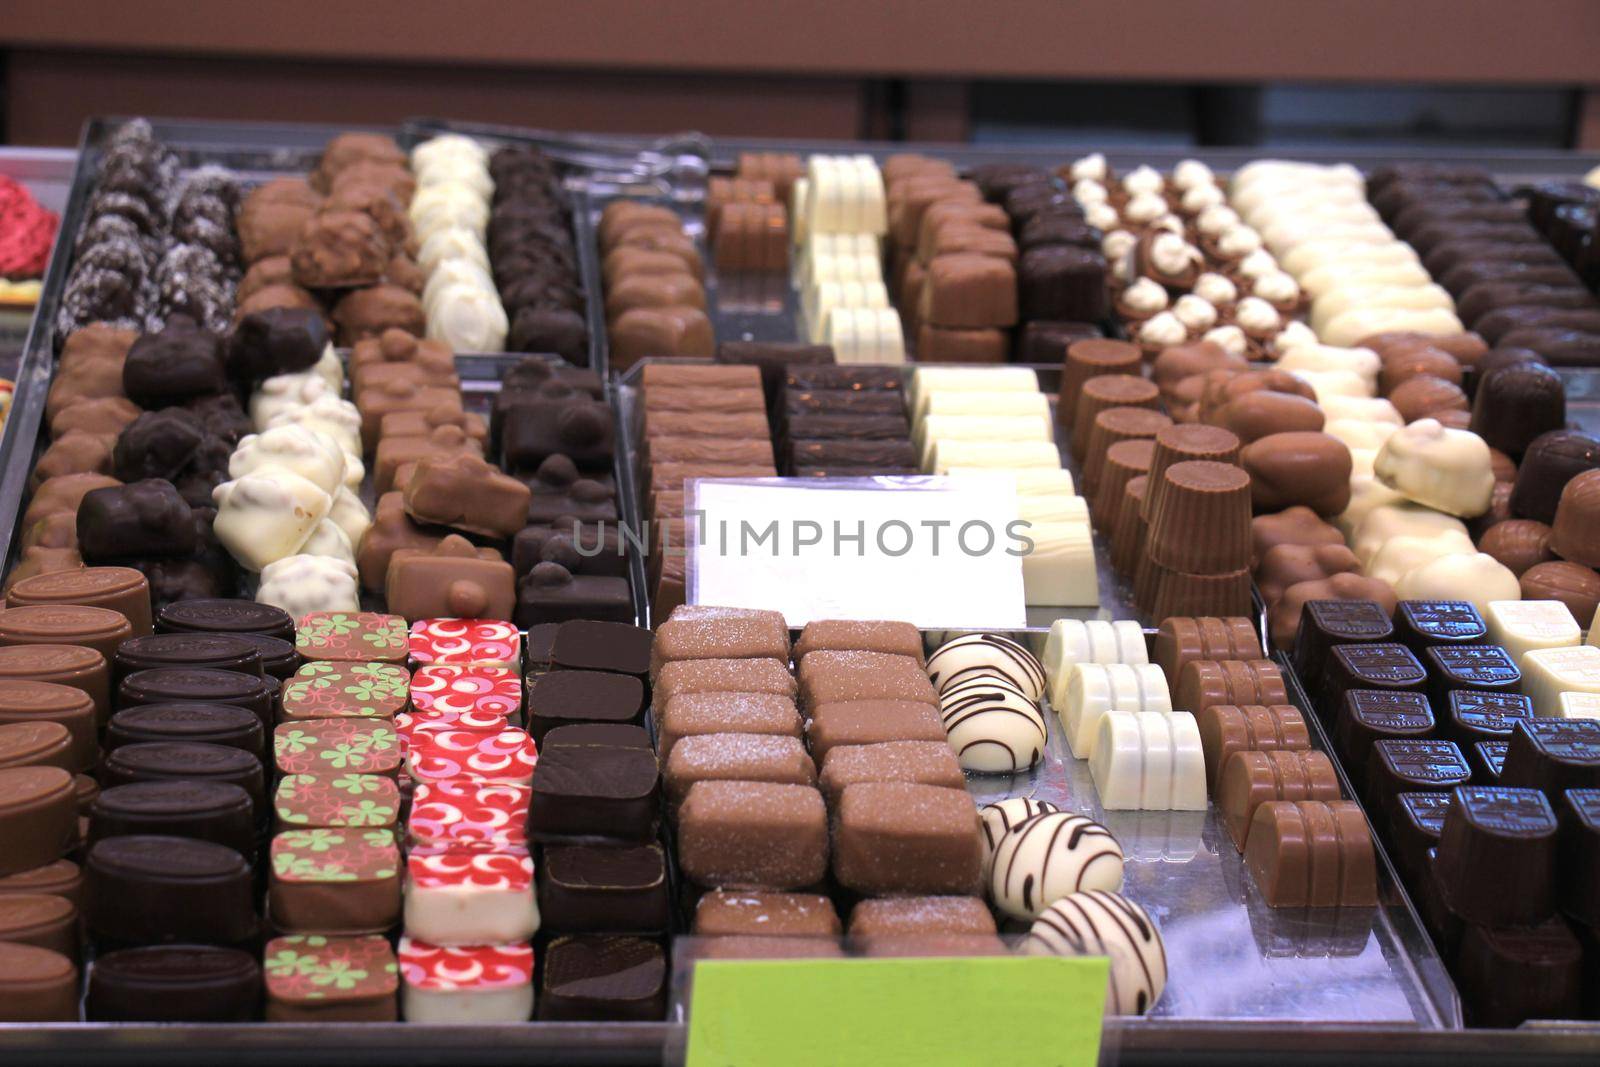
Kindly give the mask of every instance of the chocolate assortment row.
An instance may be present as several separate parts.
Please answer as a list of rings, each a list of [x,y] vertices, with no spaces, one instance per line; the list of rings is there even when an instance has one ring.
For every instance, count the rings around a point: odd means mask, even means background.
[[[598,238],[602,259],[611,365],[620,373],[646,357],[710,357],[713,349],[713,328],[707,314],[703,261],[698,247],[676,212],[665,206],[629,200],[616,200],[606,206],[599,221]]]
[[[508,144],[493,151],[487,164],[493,190],[486,233],[488,262],[509,325],[505,343],[510,351],[553,354],[578,367],[589,367],[590,342],[587,319],[587,302],[598,295],[587,293],[580,272],[570,209],[556,164],[533,147]]]
[[[422,295],[428,338],[443,342],[455,351],[496,352],[505,347],[509,322],[489,269],[489,258],[485,240],[495,189],[487,151],[472,139],[458,135],[442,135],[420,144],[411,152],[410,163],[419,185],[408,211],[418,245],[417,261],[425,280]]]

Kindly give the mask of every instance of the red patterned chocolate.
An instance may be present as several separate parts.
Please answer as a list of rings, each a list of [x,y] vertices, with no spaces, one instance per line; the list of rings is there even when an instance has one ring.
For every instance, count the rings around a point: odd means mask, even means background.
[[[505,667],[446,664],[419,667],[411,678],[410,697],[413,708],[419,711],[468,713],[493,713],[515,720],[520,716],[522,700],[522,683],[517,671]]]
[[[299,620],[296,634],[296,648],[307,660],[404,663],[408,646],[406,623],[401,616],[370,612],[324,612],[310,612]]]
[[[430,619],[413,622],[409,636],[409,650],[412,664],[418,666],[441,664],[501,667],[519,671],[521,663],[521,635],[516,626],[509,622],[477,619]]]
[[[437,732],[447,730],[467,730],[497,733],[511,726],[506,717],[486,712],[430,712],[404,712],[395,718],[395,727],[401,739],[402,747],[408,749],[411,736],[421,732]]]
[[[380,829],[358,830],[312,829],[284,831],[273,838],[270,848],[269,904],[273,923],[284,932],[337,934],[381,932],[398,923],[401,908],[400,855],[393,833]]]
[[[530,943],[474,946],[444,947],[402,936],[399,942],[398,957],[402,976],[407,986],[430,991],[460,991],[504,988],[531,984],[534,964],[533,948]]]
[[[402,754],[398,736],[392,724],[352,718],[312,720],[280,724],[274,731],[274,759],[277,770],[283,774],[352,773],[394,776],[401,766]]]
[[[404,668],[386,662],[348,663],[318,661],[305,664],[280,690],[280,717],[286,721],[346,717],[390,719],[407,707],[411,680]]]
[[[287,774],[278,784],[274,799],[274,811],[278,830],[321,828],[375,828],[392,829],[396,828],[401,802],[399,790],[393,779],[377,775],[351,773]]]
[[[445,849],[412,851],[407,858],[407,880],[413,889],[459,888],[492,891],[532,891],[534,872],[533,857],[525,850],[484,851]]]
[[[487,782],[471,778],[445,778],[418,783],[414,794],[408,823],[409,839],[413,848],[438,848],[494,850],[525,846],[527,814],[532,790],[526,786],[500,782]]]
[[[491,781],[506,781],[529,784],[538,756],[535,743],[527,732],[519,728],[508,727],[496,733],[468,730],[446,730],[413,732],[407,755],[407,770],[418,782],[459,777],[473,777]]]
[[[263,955],[267,1022],[353,1021],[392,1022],[397,1015],[396,994],[399,983],[399,965],[387,938],[380,936],[330,936],[315,934],[278,937],[267,943]]]

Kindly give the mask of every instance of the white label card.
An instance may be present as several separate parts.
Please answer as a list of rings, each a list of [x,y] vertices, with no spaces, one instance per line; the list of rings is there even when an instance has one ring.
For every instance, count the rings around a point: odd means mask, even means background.
[[[687,603],[780,610],[793,629],[822,618],[907,620],[924,629],[1017,629],[1027,625],[1021,556],[1029,549],[1026,525],[1018,520],[1016,487],[1011,479],[916,476],[846,479],[716,479],[691,481],[686,487],[689,533],[686,588]]]

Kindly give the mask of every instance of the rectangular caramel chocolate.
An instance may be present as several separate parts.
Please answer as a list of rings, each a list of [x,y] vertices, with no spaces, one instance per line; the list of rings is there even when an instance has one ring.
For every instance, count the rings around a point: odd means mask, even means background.
[[[845,788],[835,814],[834,876],[841,885],[865,894],[977,895],[984,851],[975,804],[966,790],[899,782],[862,782]]]
[[[762,465],[774,464],[772,445],[763,428],[762,434],[744,438],[693,436],[658,436],[648,440],[644,451],[647,463],[704,463]]]
[[[790,441],[817,440],[905,441],[910,439],[910,425],[903,411],[892,411],[883,413],[836,413],[828,412],[791,415],[786,419],[784,429],[785,439]],[[849,394],[870,397],[882,394]]]
[[[1291,705],[1261,706],[1211,705],[1197,716],[1207,771],[1207,780],[1215,798],[1224,768],[1234,752],[1245,751],[1305,750],[1310,748],[1309,732],[1300,711]]]
[[[728,413],[709,413],[682,411],[646,411],[644,418],[644,431],[647,442],[661,437],[754,438],[764,436],[770,432],[765,414],[756,412]]]
[[[1170,685],[1176,686],[1183,668],[1190,660],[1256,660],[1264,658],[1259,635],[1248,618],[1174,617],[1163,620],[1158,628],[1152,661],[1161,667]]]
[[[1260,806],[1255,813],[1244,859],[1259,892],[1269,907],[1369,907],[1377,904],[1376,865],[1370,829],[1359,805],[1350,801],[1274,801]]]
[[[1240,751],[1233,754],[1223,769],[1214,796],[1228,834],[1240,852],[1245,851],[1256,810],[1262,804],[1277,801],[1337,801],[1341,795],[1336,773],[1327,756],[1320,752],[1304,750]]]
[[[844,389],[821,389],[817,390],[785,390],[780,413],[786,424],[792,424],[795,418],[808,415],[840,418],[875,415],[905,415],[905,405],[903,395],[899,390],[859,391]]]
[[[676,660],[768,658],[787,663],[790,655],[789,628],[780,612],[754,609],[722,609],[709,607],[679,608],[658,626],[651,652],[652,675],[658,673],[665,664]]]
[[[836,807],[846,787],[862,782],[906,782],[956,789],[965,789],[965,779],[959,763],[949,745],[942,741],[894,741],[860,746],[837,746],[829,750],[823,762],[819,784],[831,808]]]
[[[814,757],[820,764],[835,747],[865,745],[897,741],[946,742],[946,731],[937,706],[920,700],[863,700],[826,703],[811,707],[806,730]]]
[[[658,412],[673,412],[719,414],[732,414],[745,413],[765,415],[765,397],[759,388],[730,388],[689,386],[659,387],[643,392],[643,408],[647,417]]]
[[[798,669],[803,705],[813,707],[833,702],[875,700],[914,700],[937,706],[938,698],[932,684],[918,660],[913,657],[874,652],[822,650],[808,655]]]
[[[684,875],[693,883],[710,888],[798,889],[821,881],[828,869],[829,839],[826,809],[821,794],[811,786],[737,781],[706,781],[693,784],[678,812],[678,856]]]
[[[724,692],[751,693],[769,693],[793,699],[798,690],[785,662],[775,659],[752,658],[748,659],[717,659],[679,660],[665,664],[655,679],[654,698],[657,703],[667,703],[680,694]]]
[[[755,367],[739,365],[657,362],[645,366],[641,373],[641,385],[646,390],[677,387],[712,387],[720,389],[760,389],[760,372]]]
[[[667,759],[678,741],[686,737],[720,733],[757,734],[798,738],[802,736],[802,720],[792,698],[768,693],[715,692],[682,694],[656,706],[657,745],[663,762]]]
[[[696,903],[691,933],[701,936],[816,937],[829,938],[840,936],[841,922],[832,902],[825,895],[749,891],[707,893]]]
[[[665,762],[664,780],[669,804],[680,804],[692,786],[699,781],[748,781],[815,786],[816,769],[802,742],[796,737],[764,734],[716,733],[682,738],[673,747]]]
[[[787,464],[793,468],[815,468],[834,469],[844,466],[865,468],[875,471],[883,469],[915,469],[919,466],[917,452],[909,440],[835,440],[800,440],[791,442],[785,456]]]
[[[850,913],[849,936],[858,938],[923,936],[928,935],[995,935],[997,930],[993,915],[982,899],[974,896],[917,896],[911,897],[862,900]]]
[[[774,465],[769,462],[753,463],[704,461],[700,462],[664,462],[651,465],[649,492],[683,491],[686,482],[694,479],[775,477],[777,472]]]

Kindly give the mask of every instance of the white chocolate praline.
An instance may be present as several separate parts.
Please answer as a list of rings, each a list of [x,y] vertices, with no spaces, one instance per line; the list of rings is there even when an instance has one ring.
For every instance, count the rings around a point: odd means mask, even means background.
[[[428,235],[448,229],[460,229],[475,233],[482,233],[487,225],[489,209],[485,201],[470,190],[456,186],[442,185],[418,188],[409,208],[409,214],[418,238],[425,241]]]
[[[984,884],[988,883],[996,849],[1007,833],[1036,815],[1060,811],[1059,807],[1053,803],[1028,797],[1012,797],[982,806],[979,810],[980,822],[985,841]]]
[[[1209,301],[1193,294],[1184,294],[1173,304],[1172,313],[1185,327],[1190,335],[1199,335],[1213,327],[1217,320],[1217,310]]]
[[[1356,371],[1342,370],[1302,370],[1292,372],[1312,388],[1316,400],[1320,406],[1330,398],[1341,397],[1366,400],[1372,398],[1372,390],[1367,380]]]
[[[1388,437],[1376,460],[1375,473],[1386,484],[1416,502],[1462,518],[1476,517],[1489,509],[1494,486],[1490,449],[1480,436],[1469,431],[1446,427],[1434,419],[1419,419]]]
[[[1091,204],[1104,203],[1108,200],[1109,194],[1104,185],[1097,181],[1089,179],[1083,179],[1074,183],[1071,189],[1072,196],[1080,204],[1086,206]]]
[[[1123,885],[1124,855],[1121,847],[1106,827],[1082,815],[1064,812],[1035,815],[1003,836],[996,847],[989,883],[991,901],[1001,912],[1015,919],[1031,919],[1068,894],[1092,890],[1117,891]]]
[[[1059,709],[1065,704],[1068,679],[1075,663],[1121,663],[1135,666],[1148,663],[1148,654],[1142,629],[1134,620],[1096,620],[1058,619],[1052,623],[1042,659],[1049,682],[1050,701],[1053,708]]]
[[[439,186],[449,186],[461,189],[487,203],[492,197],[494,189],[493,179],[481,162],[470,159],[456,158],[441,158],[414,170],[418,183],[419,190]]]
[[[1165,288],[1149,278],[1139,278],[1122,293],[1120,298],[1123,305],[1129,310],[1137,314],[1152,315],[1168,307],[1169,299]]]
[[[1084,206],[1085,221],[1090,225],[1103,231],[1112,230],[1120,224],[1121,218],[1115,209],[1107,203],[1095,203]]]
[[[1212,272],[1201,273],[1196,280],[1192,293],[1216,306],[1221,306],[1233,303],[1238,297],[1237,288],[1233,282],[1223,275]]]
[[[434,231],[422,242],[418,253],[417,266],[429,277],[447,260],[464,259],[477,265],[487,271],[489,267],[489,260],[482,237],[473,229],[462,227],[445,227]]]
[[[284,412],[307,406],[328,397],[339,398],[339,388],[314,368],[307,371],[270,377],[261,382],[249,399],[249,413],[253,427],[258,433],[268,428],[273,417]]]
[[[1160,193],[1164,189],[1165,183],[1160,173],[1148,165],[1142,165],[1137,167],[1123,178],[1122,183],[1124,190],[1131,196]]]
[[[331,495],[345,483],[346,452],[332,439],[304,425],[288,425],[245,436],[238,442],[229,460],[228,471],[230,478],[236,479],[263,469],[285,470],[300,475]]]
[[[1045,910],[1032,924],[1023,950],[1027,955],[1086,956],[1106,956],[1110,963],[1110,978],[1105,1010],[1114,1015],[1144,1015],[1159,1000],[1167,981],[1167,955],[1159,930],[1141,905],[1118,893],[1091,891],[1064,897]]]
[[[327,519],[342,529],[353,546],[359,546],[363,537],[372,524],[371,515],[358,496],[349,487],[342,487],[334,494]]]
[[[1234,324],[1212,328],[1204,334],[1203,340],[1217,344],[1232,356],[1244,356],[1248,349],[1248,340],[1243,330]]]
[[[1286,323],[1275,339],[1275,345],[1278,351],[1282,352],[1299,345],[1314,344],[1318,341],[1315,333],[1303,322],[1296,320]]]
[[[1174,167],[1172,173],[1172,182],[1178,189],[1187,190],[1199,187],[1215,187],[1215,175],[1211,168],[1202,161],[1190,158],[1179,161]]]
[[[1224,204],[1227,198],[1220,188],[1214,185],[1207,184],[1195,186],[1184,191],[1180,199],[1180,206],[1184,213],[1193,216],[1207,209]]]
[[[1575,719],[1600,720],[1600,693],[1572,692],[1561,692],[1558,699],[1559,718],[1570,720]]]
[[[428,339],[444,341],[456,352],[494,352],[503,347],[509,324],[504,310],[497,295],[472,284],[456,283],[440,291],[433,314],[428,315],[427,333]]]
[[[1351,542],[1353,550],[1356,534],[1364,520],[1374,511],[1381,507],[1406,505],[1405,498],[1380,482],[1371,473],[1361,474],[1353,473],[1351,480],[1351,503],[1333,521],[1347,542]]]
[[[1460,519],[1411,502],[1383,487],[1386,494],[1371,493],[1373,500],[1388,495],[1388,499],[1367,507],[1349,538],[1352,550],[1364,567],[1386,541],[1394,537],[1405,536],[1433,537],[1453,533],[1468,536],[1466,526]],[[1353,484],[1352,489],[1365,498],[1362,487]]]
[[[474,161],[481,167],[487,167],[488,151],[474,139],[462,134],[447,133],[435,136],[418,144],[411,150],[411,162],[414,169],[425,168],[436,160],[443,158],[461,159]]]
[[[212,492],[218,510],[212,526],[217,539],[242,566],[259,572],[268,564],[296,553],[331,508],[331,495],[300,475],[282,469],[266,469],[218,485]]]
[[[1235,322],[1247,335],[1259,338],[1264,338],[1275,335],[1282,326],[1282,316],[1272,304],[1258,297],[1246,297],[1238,302],[1235,312]]]
[[[1449,531],[1435,536],[1399,536],[1388,538],[1365,566],[1367,576],[1381,579],[1393,585],[1411,571],[1442,556],[1476,552],[1475,546],[1469,537],[1457,531]]]
[[[1062,699],[1053,703],[1073,755],[1081,760],[1091,757],[1097,738],[1099,721],[1111,711],[1139,712],[1146,711],[1169,711],[1172,707],[1168,683],[1160,668],[1148,663],[1104,663],[1079,661],[1070,667],[1062,691]]]
[[[1107,181],[1109,170],[1105,156],[1097,152],[1074,161],[1070,168],[1070,176],[1075,181],[1083,179],[1088,179],[1100,182]]]
[[[1347,371],[1359,375],[1372,391],[1376,390],[1381,361],[1376,352],[1367,348],[1341,348],[1319,344],[1314,341],[1306,344],[1296,344],[1281,353],[1278,363],[1279,369],[1318,372]]]
[[[1206,810],[1205,763],[1195,716],[1186,711],[1110,711],[1100,719],[1089,765],[1102,806],[1108,810]]]
[[[1394,586],[1398,599],[1446,599],[1467,600],[1483,612],[1491,601],[1519,598],[1521,585],[1514,573],[1487,554],[1463,552],[1436,558],[1409,571]]]
[[[360,611],[360,602],[356,567],[350,562],[325,556],[292,555],[269,564],[262,572],[256,598],[257,602],[278,606],[297,619],[313,611]]]
[[[1137,237],[1127,230],[1111,229],[1104,234],[1101,243],[1101,251],[1108,261],[1117,261],[1131,255],[1135,250],[1137,243]]]
[[[1300,299],[1301,292],[1298,285],[1291,276],[1280,270],[1274,270],[1255,277],[1252,287],[1252,295],[1278,305],[1292,304]]]
[[[267,424],[267,429],[297,424],[325,433],[351,455],[357,457],[361,456],[361,414],[352,402],[330,394],[321,397],[309,404],[283,409],[272,415]]]
[[[312,533],[300,547],[297,554],[316,556],[345,560],[353,564],[355,560],[353,544],[343,528],[329,519],[325,518],[313,528]]]
[[[1068,607],[1098,607],[1100,600],[1098,577],[1091,526],[1085,517],[1070,521],[1036,522],[1026,532],[1033,546],[1022,558],[1025,601],[1028,606]]]
[[[1122,212],[1124,218],[1133,223],[1143,225],[1150,223],[1167,213],[1167,204],[1163,197],[1155,193],[1143,193],[1131,197],[1124,206]]]
[[[1204,262],[1198,249],[1176,234],[1163,233],[1150,240],[1148,256],[1152,267],[1163,275],[1169,277],[1176,277],[1184,274],[1193,267]]]
[[[440,263],[429,276],[423,290],[422,301],[425,312],[431,315],[439,300],[441,293],[456,284],[472,285],[490,292],[494,292],[494,283],[488,272],[473,260],[458,257],[447,259]]]
[[[1514,661],[1520,663],[1526,653],[1537,649],[1577,646],[1582,638],[1582,630],[1565,603],[1555,600],[1508,600],[1490,602],[1484,615],[1488,628],[1488,642],[1505,648]]]
[[[1600,649],[1592,645],[1539,649],[1528,652],[1522,659],[1522,692],[1531,699],[1535,716],[1562,717],[1561,694],[1567,693],[1600,694]]]
[[[1036,700],[1031,700],[1009,682],[997,677],[976,677],[944,689],[940,694],[940,711],[949,744],[964,771],[1010,774],[1030,768],[1042,759],[1047,739],[1046,722]]]
[[[313,366],[311,370],[326,380],[334,393],[342,395],[346,381],[344,366],[333,344],[329,342],[325,347],[320,358]]]
[[[973,678],[995,677],[1009,682],[1028,699],[1036,702],[1042,696],[1046,681],[1043,667],[1032,653],[1015,641],[997,634],[977,633],[960,636],[941,645],[927,660],[926,670],[936,690],[942,692]]]
[[[1222,204],[1203,209],[1195,220],[1196,229],[1203,235],[1216,236],[1242,225],[1239,215],[1231,208]]]
[[[1188,337],[1188,330],[1183,321],[1171,311],[1163,311],[1144,322],[1139,328],[1137,339],[1141,344],[1151,346],[1171,346],[1183,343]]]
[[[1217,239],[1217,248],[1219,255],[1232,260],[1239,260],[1262,248],[1261,238],[1255,230],[1245,225],[1237,225],[1223,232]]]
[[[1373,447],[1380,447],[1389,434],[1405,425],[1404,419],[1389,399],[1380,397],[1358,397],[1340,396],[1331,398],[1322,404],[1326,418],[1330,421],[1341,420],[1357,420],[1373,424],[1383,424],[1380,437],[1373,442]]]

